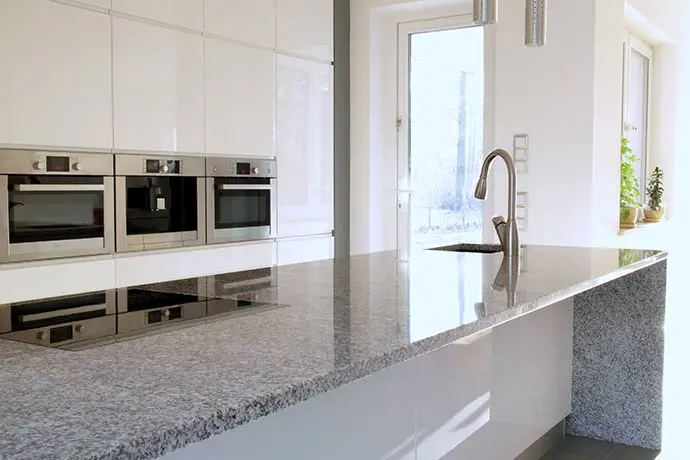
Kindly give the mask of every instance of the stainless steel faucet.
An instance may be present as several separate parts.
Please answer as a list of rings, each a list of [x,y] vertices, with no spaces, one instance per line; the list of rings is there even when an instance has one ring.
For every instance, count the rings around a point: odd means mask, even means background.
[[[501,157],[506,164],[508,171],[508,213],[507,220],[501,216],[497,216],[492,219],[504,253],[504,257],[514,258],[519,258],[519,233],[516,218],[516,170],[515,165],[509,153],[502,149],[495,149],[488,154],[483,162],[479,179],[476,186],[474,195],[477,199],[482,200],[486,199],[488,174],[491,164],[496,157]]]

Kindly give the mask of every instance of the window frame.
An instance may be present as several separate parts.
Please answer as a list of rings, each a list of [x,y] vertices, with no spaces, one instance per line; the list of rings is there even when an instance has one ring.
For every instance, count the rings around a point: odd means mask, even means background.
[[[638,36],[626,29],[623,38],[624,51],[623,68],[622,128],[621,137],[627,137],[628,132],[632,129],[632,125],[629,119],[629,95],[630,65],[631,57],[633,52],[637,53],[648,60],[647,78],[645,91],[646,107],[646,111],[644,133],[645,137],[644,142],[644,154],[640,156],[641,168],[643,179],[640,184],[640,198],[642,202],[646,202],[646,182],[649,170],[648,168],[650,157],[652,132],[651,125],[653,98],[654,60],[654,50],[651,46]]]

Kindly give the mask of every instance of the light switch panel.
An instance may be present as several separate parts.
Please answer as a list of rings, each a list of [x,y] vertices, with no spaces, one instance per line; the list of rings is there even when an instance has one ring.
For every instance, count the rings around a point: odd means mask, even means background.
[[[529,136],[526,134],[515,134],[513,142],[513,157],[515,161],[516,165],[516,169],[518,173],[522,173],[524,174],[528,172],[528,160],[529,140]]]
[[[527,212],[528,196],[527,192],[518,192],[516,198],[516,218],[518,225],[519,231],[527,231]]]
[[[516,206],[519,207],[526,207],[527,205],[527,192],[518,192],[516,198]]]

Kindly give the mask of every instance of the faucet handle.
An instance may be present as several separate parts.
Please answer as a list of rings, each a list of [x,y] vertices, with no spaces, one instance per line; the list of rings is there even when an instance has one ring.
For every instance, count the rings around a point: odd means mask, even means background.
[[[497,235],[499,239],[501,246],[505,252],[505,246],[506,236],[505,234],[507,226],[505,218],[502,216],[496,216],[492,218],[495,229]]]
[[[507,223],[504,217],[499,215],[500,216],[494,216],[492,219],[492,221],[494,225],[494,227],[498,227],[499,225]]]

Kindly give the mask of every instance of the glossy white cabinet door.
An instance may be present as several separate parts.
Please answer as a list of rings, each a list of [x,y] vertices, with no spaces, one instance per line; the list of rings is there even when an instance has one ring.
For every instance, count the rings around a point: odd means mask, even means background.
[[[114,36],[114,67],[113,71],[115,128],[114,144],[116,149],[129,150],[151,150],[175,152],[200,153],[204,150],[203,51],[203,38],[198,36],[119,18],[113,18]]]
[[[503,324],[493,330],[493,358],[491,418],[497,429],[505,434],[502,436],[504,449],[508,449],[506,453],[515,457],[570,413],[572,389],[573,311],[573,299],[571,298]]]
[[[461,340],[415,359],[419,418],[417,425],[417,454],[419,459],[442,459],[451,452],[457,454],[462,450],[463,456],[457,458],[475,459],[495,457],[486,456],[489,446],[483,440],[482,433],[489,429],[491,404],[492,342],[491,330]]]
[[[245,42],[274,48],[276,41],[276,0],[205,0],[205,31]]]
[[[206,151],[211,154],[226,154],[240,156],[252,156],[271,157],[275,156],[275,55],[272,51],[224,42],[213,39],[206,39],[206,73]]]
[[[283,237],[329,233],[333,228],[333,111],[332,66],[297,58],[278,55],[277,147],[278,167],[278,236]]]
[[[124,12],[132,15],[156,20],[197,30],[203,30],[203,0],[112,0],[112,7],[113,11]]]
[[[277,0],[277,49],[293,52],[298,54],[331,61],[333,57],[333,2],[329,0]]]
[[[0,74],[0,143],[112,149],[110,19],[107,15],[43,0],[0,0],[0,60],[2,67]]]
[[[286,265],[321,260],[332,259],[334,256],[334,238],[329,236],[327,237],[303,238],[296,239],[282,240],[277,241],[277,247],[278,253],[277,255],[278,265]]]

